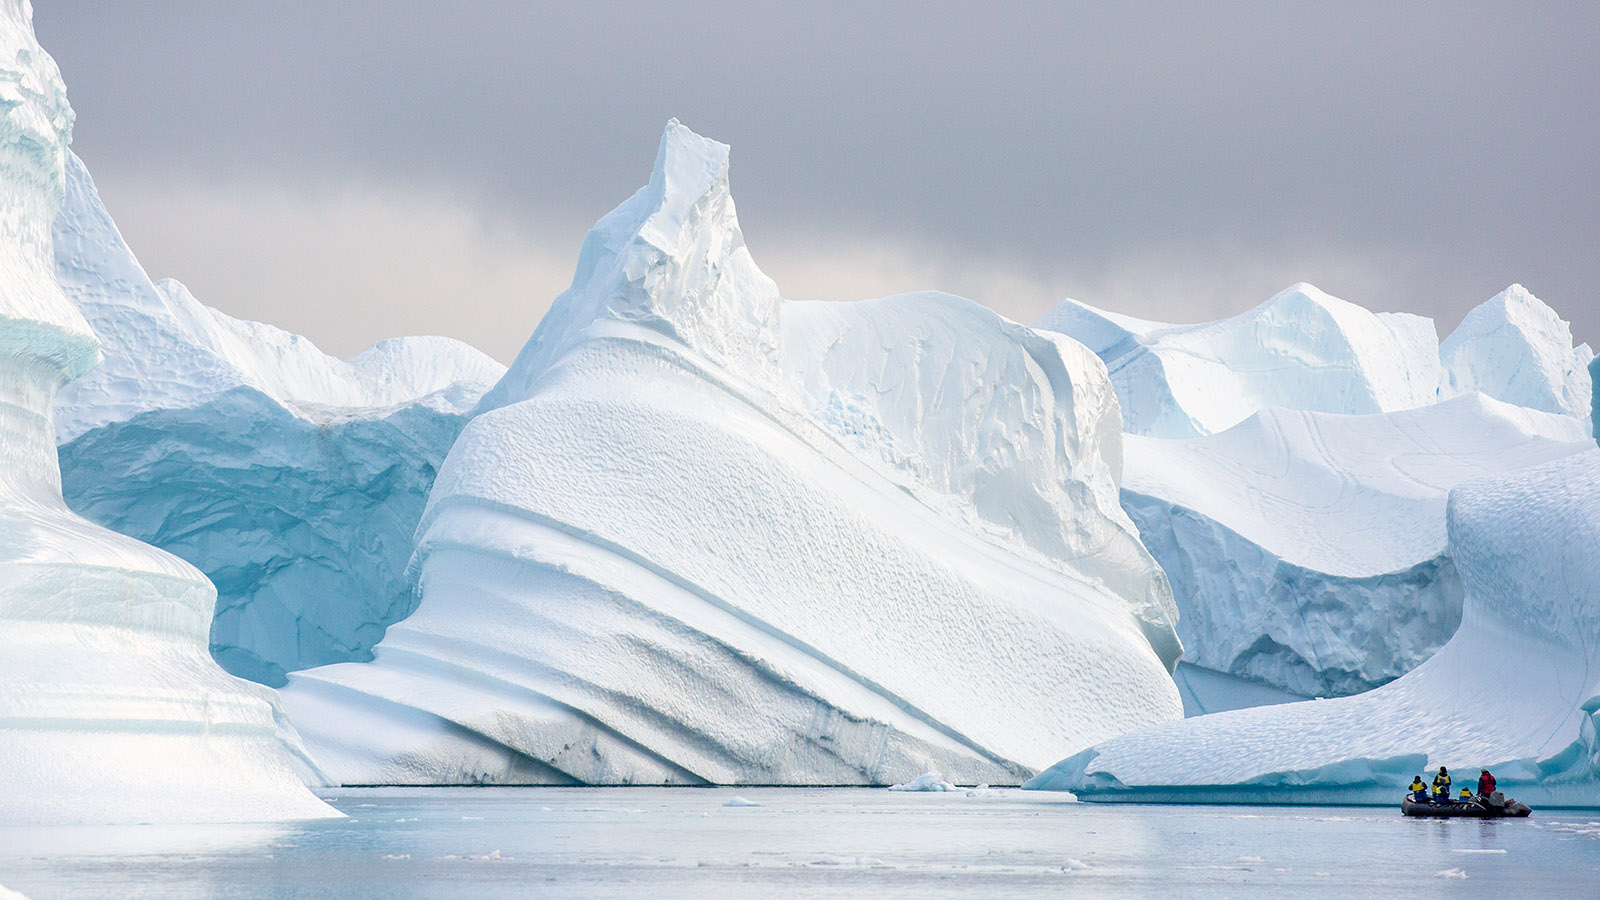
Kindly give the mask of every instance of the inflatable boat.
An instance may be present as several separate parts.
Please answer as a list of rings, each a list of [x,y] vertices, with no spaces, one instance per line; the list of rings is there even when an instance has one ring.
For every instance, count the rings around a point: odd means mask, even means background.
[[[1418,802],[1409,794],[1401,801],[1401,810],[1405,816],[1446,818],[1457,817],[1485,818],[1524,817],[1531,815],[1531,808],[1517,800],[1505,798],[1498,791],[1487,800],[1476,798],[1466,800],[1454,800],[1443,802]]]

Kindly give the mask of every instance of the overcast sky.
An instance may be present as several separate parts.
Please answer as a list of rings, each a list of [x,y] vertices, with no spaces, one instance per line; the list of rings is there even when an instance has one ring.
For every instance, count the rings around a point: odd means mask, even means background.
[[[1518,280],[1571,320],[1579,340],[1600,340],[1600,4],[1137,4],[653,4],[482,2],[109,3],[102,0],[39,0],[35,31],[61,67],[78,118],[74,146],[95,175],[113,216],[152,276],[183,279],[204,303],[306,334],[339,356],[398,333],[450,334],[508,362],[567,282],[586,228],[647,180],[662,127],[670,116],[733,147],[732,185],[752,254],[790,298],[851,299],[931,287],[959,293],[1028,322],[1066,296],[1144,317],[1194,322],[1244,310],[1300,279],[1372,309],[1430,314],[1444,336],[1468,309]]]

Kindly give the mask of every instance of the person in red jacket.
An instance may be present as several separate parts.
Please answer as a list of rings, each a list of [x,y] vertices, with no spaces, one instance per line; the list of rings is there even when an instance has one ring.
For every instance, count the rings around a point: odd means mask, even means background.
[[[1486,769],[1480,769],[1480,776],[1478,780],[1478,789],[1477,793],[1479,797],[1487,799],[1496,789],[1496,782],[1492,774]]]

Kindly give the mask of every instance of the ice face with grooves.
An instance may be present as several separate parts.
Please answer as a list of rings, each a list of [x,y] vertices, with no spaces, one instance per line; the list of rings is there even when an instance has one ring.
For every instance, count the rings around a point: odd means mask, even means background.
[[[670,122],[649,185],[598,223],[584,242],[574,280],[452,449],[431,494],[414,560],[422,601],[414,616],[391,628],[372,663],[329,666],[292,676],[285,700],[327,771],[341,781],[457,782],[894,784],[935,768],[959,782],[1015,783],[1058,751],[1180,714],[1170,669],[1179,653],[1169,589],[1116,502],[1121,453],[1118,405],[1102,364],[1080,344],[1013,324],[959,298],[929,292],[844,304],[785,302],[745,249],[728,189],[728,148]]]
[[[56,279],[102,341],[106,364],[64,390],[55,408],[65,493],[73,509],[94,521],[167,550],[200,567],[218,587],[219,601],[210,639],[214,655],[230,672],[270,685],[283,685],[286,671],[339,661],[366,660],[387,626],[409,614],[415,599],[405,568],[433,476],[472,408],[505,368],[460,342],[430,337],[386,340],[348,361],[334,359],[301,336],[210,310],[173,279],[152,283],[118,232],[81,160],[68,155],[66,201],[54,222]]]
[[[1179,441],[1127,435],[1122,501],[1150,550],[1167,573],[1181,612],[1179,629],[1189,663],[1306,696],[1341,696],[1367,690],[1408,672],[1442,646],[1458,626],[1463,594],[1446,548],[1445,507],[1447,492],[1460,481],[1544,462],[1592,448],[1586,424],[1568,416],[1539,412],[1471,394],[1420,409],[1355,417],[1272,408],[1218,434]]]
[[[1444,648],[1412,672],[1383,687],[1352,697],[1225,712],[1154,727],[1115,739],[1063,761],[1031,782],[1030,787],[1069,789],[1082,796],[1130,799],[1204,799],[1246,802],[1393,802],[1413,774],[1442,765],[1471,772],[1488,766],[1505,792],[1529,803],[1592,804],[1600,774],[1600,739],[1595,738],[1600,701],[1600,510],[1600,449],[1463,483],[1450,492],[1447,517],[1449,549],[1466,594],[1461,627]]]
[[[53,279],[51,224],[63,195],[64,167],[72,117],[55,64],[32,37],[31,6],[23,0],[4,0],[0,8],[0,214],[0,569],[0,823],[259,821],[338,815],[303,788],[278,733],[284,726],[269,690],[228,676],[209,658],[205,642],[216,594],[201,573],[174,557],[72,515],[62,500],[50,406],[60,386],[97,363],[96,336]]]

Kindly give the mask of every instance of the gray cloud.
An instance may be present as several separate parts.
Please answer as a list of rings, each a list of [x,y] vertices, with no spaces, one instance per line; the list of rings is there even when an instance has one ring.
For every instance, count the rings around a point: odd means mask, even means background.
[[[381,2],[145,5],[55,0],[36,9],[36,31],[60,64],[79,117],[76,142],[134,247],[157,274],[185,278],[208,303],[306,332],[339,353],[408,329],[455,334],[507,359],[564,281],[584,229],[644,181],[661,125],[669,115],[734,146],[734,187],[751,250],[789,295],[850,297],[933,286],[968,294],[1016,318],[1032,319],[1064,294],[1142,316],[1191,321],[1240,310],[1302,278],[1371,308],[1429,313],[1446,332],[1469,307],[1519,280],[1572,320],[1580,340],[1600,338],[1600,152],[1600,72],[1591,52],[1600,36],[1600,5],[1358,4],[1123,4],[1118,6],[929,4],[655,5]],[[483,249],[429,252],[430,240],[461,241],[490,234]],[[224,228],[190,213],[227,208]],[[471,296],[441,299],[452,283]]]

